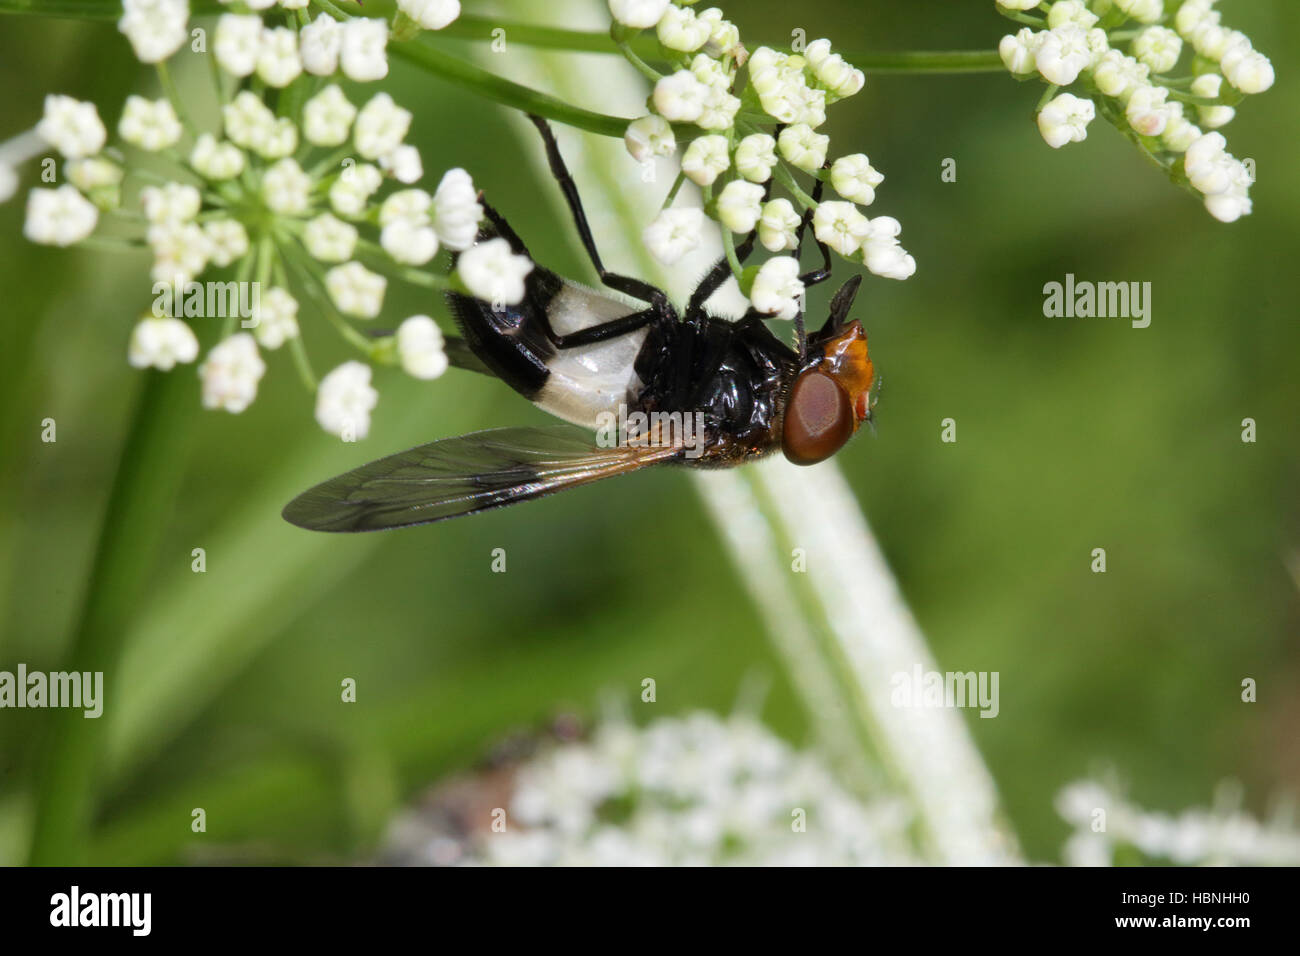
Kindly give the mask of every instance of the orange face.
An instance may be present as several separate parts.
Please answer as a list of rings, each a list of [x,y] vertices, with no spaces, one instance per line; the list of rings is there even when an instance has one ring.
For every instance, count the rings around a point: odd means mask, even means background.
[[[822,360],[801,372],[792,386],[785,409],[783,427],[783,451],[792,463],[804,465],[817,463],[831,456],[843,446],[870,413],[870,393],[874,378],[874,369],[868,353],[866,334],[859,321],[846,324],[843,331],[824,342]]]

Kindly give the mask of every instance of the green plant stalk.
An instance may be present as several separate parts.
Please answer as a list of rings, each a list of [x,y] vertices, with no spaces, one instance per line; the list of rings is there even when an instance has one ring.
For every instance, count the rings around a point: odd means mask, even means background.
[[[75,865],[87,859],[109,717],[124,686],[115,679],[128,624],[141,599],[183,471],[186,428],[181,427],[194,408],[193,381],[187,374],[145,372],[106,506],[81,613],[63,669],[104,673],[104,716],[87,719],[80,709],[57,710],[51,717],[44,759],[36,769],[36,816],[29,858],[33,865]]]
[[[486,42],[494,40],[494,31],[502,30],[505,43],[559,51],[616,54],[621,52],[606,31],[575,30],[519,22],[503,18],[463,15],[437,33],[423,35]],[[926,51],[882,52],[837,50],[847,61],[867,73],[950,73],[1001,72],[1005,70],[997,51]],[[0,0],[0,13],[89,20],[116,20],[120,15],[120,3],[115,0]],[[661,48],[651,31],[643,31],[627,38],[628,47],[642,60],[663,60]],[[215,15],[226,10],[217,0],[195,0],[191,4],[192,15]],[[789,52],[789,44],[772,43],[763,45]],[[366,8],[367,15],[377,12],[374,6]]]
[[[930,670],[935,665],[850,489],[832,462],[810,469],[798,469],[778,458],[758,465],[694,475],[720,534],[826,750],[849,782],[863,792],[884,790],[907,794],[919,825],[918,842],[932,860],[945,863],[1005,862],[1016,857],[1014,840],[998,818],[995,786],[957,712],[950,710],[898,709],[890,704],[890,676],[917,663]],[[669,276],[652,261],[636,238],[653,209],[637,210],[615,152],[598,142],[588,142],[585,149],[569,149],[566,158],[588,195],[602,195],[619,227],[601,234],[606,260],[635,261],[649,278],[657,274],[672,295],[682,297],[682,276],[697,275],[701,262],[679,263]],[[564,95],[581,93],[563,67],[548,69],[546,55],[532,55],[535,77]],[[788,564],[792,547],[806,548],[811,566],[806,574],[793,571]],[[612,99],[627,84],[614,68],[599,80]],[[528,153],[545,175],[540,150]],[[567,0],[576,18],[580,0]]]
[[[574,106],[548,94],[537,91],[494,74],[482,68],[441,51],[426,36],[411,41],[394,44],[389,48],[392,53],[431,74],[495,102],[601,135],[622,138],[631,119],[605,115]]]

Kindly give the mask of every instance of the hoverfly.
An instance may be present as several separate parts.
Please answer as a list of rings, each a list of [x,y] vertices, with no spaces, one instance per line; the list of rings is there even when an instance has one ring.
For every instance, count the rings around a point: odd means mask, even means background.
[[[506,427],[439,440],[371,462],[303,492],[283,509],[284,519],[305,529],[339,532],[369,531],[428,523],[522,502],[652,465],[735,466],[780,450],[795,464],[813,464],[832,456],[872,414],[873,367],[861,323],[847,320],[861,277],[852,277],[832,298],[828,320],[818,332],[806,334],[801,310],[795,321],[797,351],[778,338],[755,309],[734,321],[709,315],[704,306],[732,272],[724,257],[699,282],[680,317],[663,290],[637,278],[611,273],[602,264],[575,185],[546,121],[532,115],[586,251],[604,286],[637,302],[633,304],[563,278],[537,264],[525,279],[525,296],[519,304],[502,306],[450,292],[447,299],[464,339],[449,339],[447,350],[453,365],[495,375],[542,409],[571,424],[548,428]],[[605,447],[591,436],[621,406],[629,423],[638,412],[650,426]],[[484,202],[485,220],[476,241],[502,236],[517,254],[529,255],[523,242],[496,210]],[[800,277],[806,287],[830,278],[830,251],[818,241],[823,266]],[[673,413],[691,417],[701,425],[691,445],[685,428],[663,428]],[[752,232],[735,251],[742,262],[751,251],[757,236]],[[796,258],[812,214],[808,211],[798,227]],[[819,201],[823,183],[817,181],[812,197]]]

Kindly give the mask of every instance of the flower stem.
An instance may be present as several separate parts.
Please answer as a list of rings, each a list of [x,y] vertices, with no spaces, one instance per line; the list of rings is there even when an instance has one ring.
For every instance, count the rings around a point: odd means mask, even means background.
[[[963,51],[926,51],[868,52],[840,51],[845,60],[865,73],[876,74],[903,73],[928,74],[967,74],[972,73],[1005,72],[1006,68],[996,50]]]
[[[186,130],[193,134],[196,128],[191,119],[166,61],[160,61],[155,65],[160,84],[166,96]]]
[[[927,649],[851,493],[832,462],[809,469],[787,465],[776,456],[769,465],[695,473],[718,529],[787,668],[792,683],[851,780],[866,788],[884,763],[911,798],[918,821],[936,860],[947,863],[1001,862],[1014,854],[1014,844],[999,824],[995,790],[959,715],[953,709],[901,710],[889,705],[890,678],[896,671],[932,665]],[[667,272],[657,269],[636,237],[640,226],[653,214],[654,197],[626,188],[625,177],[609,159],[616,151],[588,138],[565,155],[589,202],[602,195],[608,214],[622,225],[602,237],[602,253],[640,263],[647,278],[656,279],[679,300],[689,291],[686,282],[718,254],[711,242]],[[596,81],[622,93],[632,85],[616,63],[576,78],[552,67],[550,76],[562,93]],[[806,575],[793,572],[788,562],[792,547],[806,548],[813,560]],[[532,53],[534,75],[543,75],[553,61]],[[587,9],[570,0],[555,5],[574,10]],[[529,153],[543,171],[536,150]]]
[[[424,36],[408,42],[393,44],[390,48],[391,52],[426,71],[451,83],[499,103],[597,134],[622,138],[631,119],[600,114],[575,106],[555,97],[526,87],[436,49]]]
[[[135,608],[153,565],[157,549],[183,469],[185,438],[192,430],[182,426],[194,405],[193,376],[182,371],[169,374],[147,370],[125,437],[103,519],[80,616],[64,665],[69,670],[104,674],[104,693],[111,707],[114,695],[131,692],[115,683],[116,669]],[[33,865],[76,865],[87,861],[102,758],[107,748],[108,717],[88,720],[80,710],[52,711],[43,762],[36,768],[36,818],[29,858]]]
[[[783,162],[779,161],[773,168],[773,173],[775,177],[805,209],[813,209],[818,205],[810,195],[801,188]]]
[[[619,54],[623,52],[612,40],[608,32],[575,30],[517,22],[506,18],[464,15],[437,32],[435,37],[487,42],[494,41],[493,31],[502,30],[507,44],[562,51]],[[848,62],[867,73],[962,73],[999,72],[1005,70],[996,51],[928,51],[882,52],[838,50]],[[121,14],[120,4],[111,0],[0,0],[0,13],[92,20],[116,20]],[[627,46],[642,61],[661,59],[661,51],[652,33],[644,32],[626,39]],[[209,15],[221,12],[225,9],[217,0],[196,0],[190,4],[193,15]],[[316,0],[317,5],[339,19],[346,19],[350,15],[331,0]],[[1020,14],[1011,18],[1040,27],[1045,25],[1044,20]],[[771,43],[765,45],[790,53],[789,44]],[[394,50],[409,44],[393,44]],[[428,33],[421,39],[434,39]]]

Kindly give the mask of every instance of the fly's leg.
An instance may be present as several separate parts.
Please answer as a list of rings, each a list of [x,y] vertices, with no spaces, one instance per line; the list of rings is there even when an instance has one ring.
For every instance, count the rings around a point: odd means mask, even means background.
[[[823,261],[821,268],[811,271],[800,276],[800,281],[806,287],[825,281],[831,274],[831,261],[829,249],[824,242],[816,240],[817,247],[821,253]],[[801,303],[794,320],[797,350],[802,360],[807,354],[807,336],[801,295]],[[813,209],[805,210],[796,234],[796,246],[794,253],[797,261],[801,251],[803,239],[814,214]],[[819,178],[815,183],[811,197],[815,204],[820,203],[824,186],[823,180]],[[829,168],[830,163],[824,163],[822,169]]]
[[[653,308],[630,314],[599,325],[591,326],[565,335],[552,337],[552,341],[558,349],[563,350],[592,344],[632,332],[647,326],[659,318],[659,313]]]
[[[732,273],[728,260],[725,256],[716,262],[702,279],[690,297],[687,308],[687,316],[696,314],[703,308],[704,304],[721,286]],[[735,250],[738,261],[743,264],[753,249],[757,236],[757,230],[755,227]],[[769,179],[764,190],[763,202],[767,202],[771,189],[771,179]]]
[[[665,314],[669,309],[666,293],[651,284],[636,278],[612,273],[605,269],[599,255],[575,184],[564,162],[549,124],[541,117],[529,113],[529,118],[537,127],[543,139],[551,171],[560,186],[568,204],[581,240],[595,269],[606,286],[650,304]]]

